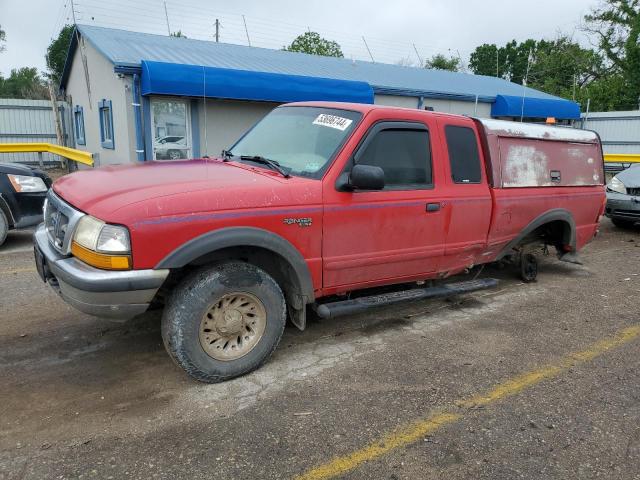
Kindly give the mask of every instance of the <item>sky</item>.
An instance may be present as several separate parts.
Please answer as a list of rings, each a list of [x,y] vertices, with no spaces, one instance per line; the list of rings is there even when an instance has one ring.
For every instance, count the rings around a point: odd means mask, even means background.
[[[484,43],[503,44],[513,39],[540,38],[555,38],[559,32],[571,35],[582,44],[588,45],[589,41],[580,31],[581,19],[599,0],[457,0],[236,0],[232,2],[215,0],[74,0],[77,23],[81,23],[161,34],[180,31],[190,38],[214,40],[214,20],[220,21],[220,41],[270,48],[281,48],[307,29],[319,32],[323,37],[338,41],[346,57],[388,63],[419,64],[436,53],[459,57],[466,63],[475,47]],[[7,35],[6,50],[0,54],[0,72],[6,75],[11,69],[32,65],[44,71],[46,47],[65,23],[73,23],[71,0],[0,0],[0,25]]]

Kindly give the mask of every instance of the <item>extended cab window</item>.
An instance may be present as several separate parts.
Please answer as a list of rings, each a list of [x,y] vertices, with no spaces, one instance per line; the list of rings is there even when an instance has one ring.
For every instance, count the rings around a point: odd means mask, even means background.
[[[480,183],[481,179],[481,168],[476,137],[475,132],[471,128],[458,126],[449,125],[445,127],[445,132],[448,148],[452,176],[454,183]]]
[[[432,182],[431,157],[428,131],[423,129],[386,129],[376,133],[373,139],[366,146],[364,152],[358,156],[357,164],[361,164],[377,166],[383,169],[385,176],[385,188],[399,189],[403,187],[410,188],[421,188],[430,186]]]

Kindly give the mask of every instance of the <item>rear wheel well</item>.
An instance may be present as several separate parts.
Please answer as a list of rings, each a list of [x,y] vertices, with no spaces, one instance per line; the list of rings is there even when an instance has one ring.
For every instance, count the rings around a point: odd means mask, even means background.
[[[284,293],[290,320],[300,329],[305,329],[305,314],[307,302],[314,299],[306,299],[303,293],[303,288],[295,270],[289,262],[281,255],[266,248],[251,246],[233,246],[219,249],[201,256],[179,269],[172,269],[171,273],[165,284],[164,295],[182,280],[188,273],[201,266],[219,264],[234,260],[249,263],[263,270],[274,279]]]
[[[542,245],[553,246],[557,249],[558,253],[563,253],[571,246],[572,240],[572,227],[566,220],[554,220],[539,226],[525,236],[518,242],[518,246],[532,245]]]

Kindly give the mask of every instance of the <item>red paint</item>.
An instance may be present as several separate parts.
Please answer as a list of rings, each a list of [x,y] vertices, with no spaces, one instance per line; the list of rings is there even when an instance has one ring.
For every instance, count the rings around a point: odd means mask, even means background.
[[[355,104],[309,103],[305,105],[346,108],[362,112],[364,117],[321,180],[294,177],[287,179],[268,169],[214,159],[149,163],[78,172],[58,180],[53,187],[59,195],[77,208],[108,222],[125,225],[130,229],[134,269],[152,268],[167,255],[186,242],[209,231],[229,226],[248,226],[266,229],[283,237],[293,244],[308,262],[317,297],[364,287],[450,275],[470,266],[493,261],[502,248],[533,220],[547,211],[561,207],[572,213],[577,227],[577,249],[582,248],[595,234],[605,196],[602,178],[589,185],[575,185],[575,179],[585,171],[564,157],[569,147],[585,151],[572,153],[577,159],[581,155],[596,156],[587,169],[592,173],[603,167],[599,141],[580,143],[549,139],[529,139],[484,128],[467,117],[414,110]],[[381,120],[393,120],[423,122],[430,133],[434,188],[427,190],[356,192],[339,192],[334,184],[357,145],[372,124]],[[551,158],[548,164],[554,169],[565,169],[561,183],[556,186],[513,188],[501,188],[508,173],[503,171],[499,151],[500,144],[518,145],[519,137],[526,146],[534,142]],[[480,184],[457,184],[452,181],[444,129],[447,124],[474,128],[485,167]],[[312,218],[312,226],[285,225],[283,218]],[[425,212],[426,203],[440,203],[438,212]]]

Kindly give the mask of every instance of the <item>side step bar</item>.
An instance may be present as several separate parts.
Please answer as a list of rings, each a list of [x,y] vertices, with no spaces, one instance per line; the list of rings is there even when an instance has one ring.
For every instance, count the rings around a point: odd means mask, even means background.
[[[447,284],[441,286],[407,290],[396,292],[327,303],[318,305],[315,312],[322,318],[330,318],[362,312],[375,307],[386,306],[413,300],[448,297],[460,294],[472,292],[483,289],[496,287],[498,283],[497,279],[490,278],[474,280]]]

